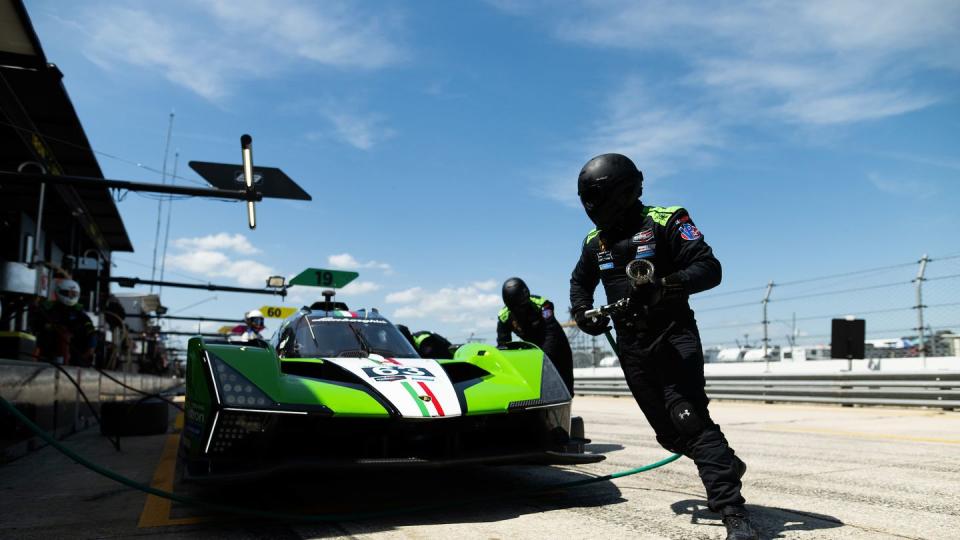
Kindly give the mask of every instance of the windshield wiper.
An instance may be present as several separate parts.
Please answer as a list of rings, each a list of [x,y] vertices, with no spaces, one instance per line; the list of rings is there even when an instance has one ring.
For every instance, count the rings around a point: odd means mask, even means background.
[[[371,350],[370,346],[363,337],[360,331],[353,326],[355,325],[347,323],[347,325],[354,334],[361,346],[365,356],[369,357]]]

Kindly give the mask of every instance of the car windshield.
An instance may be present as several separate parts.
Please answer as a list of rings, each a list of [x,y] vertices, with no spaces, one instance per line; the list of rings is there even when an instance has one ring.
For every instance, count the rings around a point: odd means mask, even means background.
[[[299,347],[298,356],[303,357],[367,356],[370,352],[389,357],[412,358],[419,357],[407,339],[390,323],[381,319],[354,320],[342,318],[321,317],[309,319],[310,328],[305,323],[298,328],[296,337]]]

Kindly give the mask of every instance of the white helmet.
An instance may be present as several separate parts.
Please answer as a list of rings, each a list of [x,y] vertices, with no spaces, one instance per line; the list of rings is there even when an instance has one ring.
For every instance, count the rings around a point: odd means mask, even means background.
[[[73,306],[78,303],[80,292],[80,287],[78,283],[71,279],[58,279],[55,284],[55,296],[58,301],[68,306]]]
[[[247,324],[249,326],[254,328],[258,331],[265,327],[264,320],[264,316],[260,310],[255,309],[249,311],[244,314],[244,320]]]

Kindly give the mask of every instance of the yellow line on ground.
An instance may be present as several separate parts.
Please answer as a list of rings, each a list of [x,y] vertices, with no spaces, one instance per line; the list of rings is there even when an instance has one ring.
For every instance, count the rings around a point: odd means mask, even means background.
[[[912,442],[919,442],[949,444],[960,444],[960,439],[949,439],[892,434],[847,431],[815,428],[799,428],[783,426],[770,425],[763,428],[767,431],[818,434],[829,435],[834,435],[853,438],[879,440],[898,440]]]
[[[170,515],[173,501],[153,495],[148,494],[138,523],[138,528],[144,528],[165,526],[194,524],[202,522],[207,518],[193,517],[172,519]],[[152,480],[151,486],[157,489],[172,492],[173,488],[178,447],[180,435],[179,431],[169,435],[166,440],[162,454]],[[174,424],[181,427],[183,423],[183,413],[179,413]]]

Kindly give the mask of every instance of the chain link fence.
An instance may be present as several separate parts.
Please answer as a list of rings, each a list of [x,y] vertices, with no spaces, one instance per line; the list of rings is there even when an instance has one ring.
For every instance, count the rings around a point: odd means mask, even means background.
[[[960,253],[938,257],[926,255],[897,264],[781,282],[773,278],[766,284],[728,291],[706,292],[690,299],[697,317],[707,362],[817,360],[830,358],[831,319],[856,318],[866,320],[866,353],[868,358],[887,358],[929,356],[960,356]],[[604,338],[592,338],[573,327],[568,328],[576,367],[599,367],[617,365],[612,351]]]

